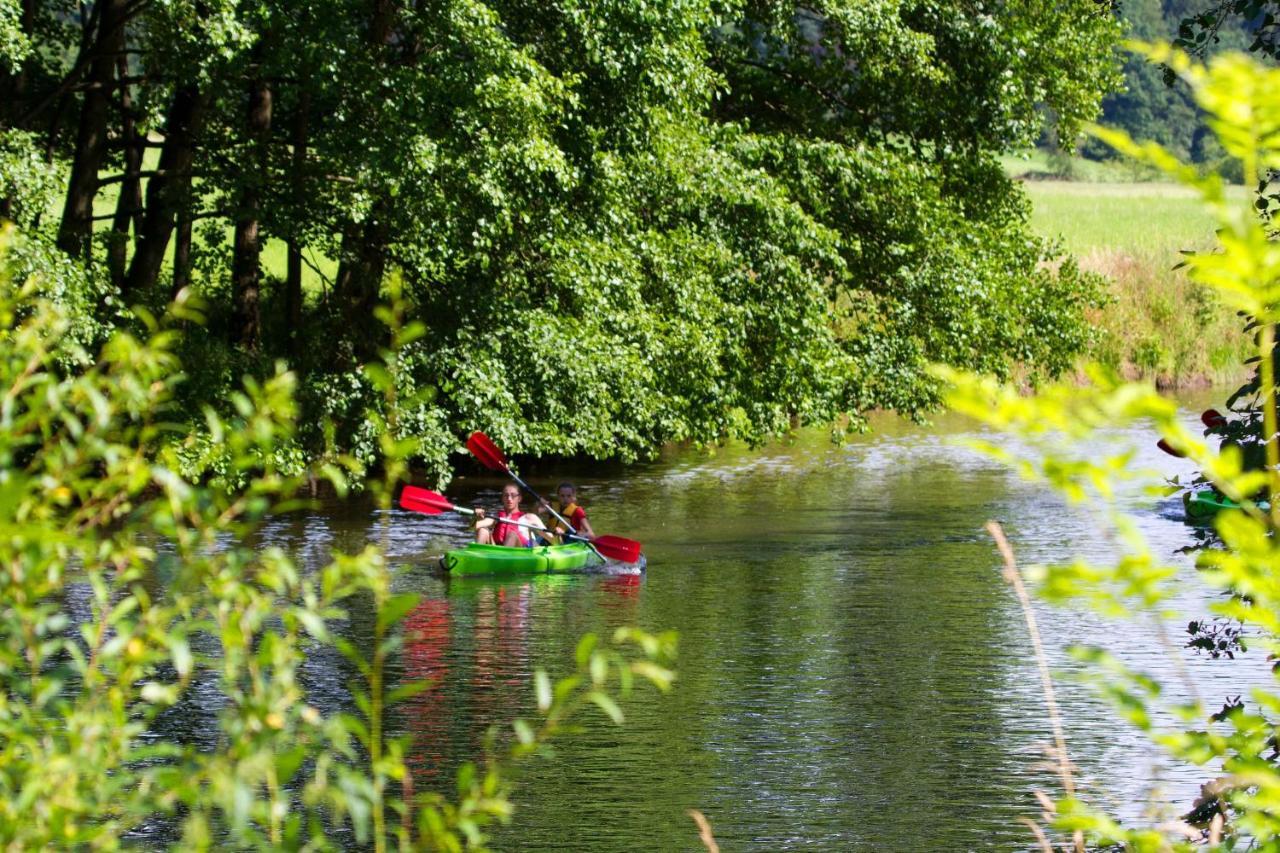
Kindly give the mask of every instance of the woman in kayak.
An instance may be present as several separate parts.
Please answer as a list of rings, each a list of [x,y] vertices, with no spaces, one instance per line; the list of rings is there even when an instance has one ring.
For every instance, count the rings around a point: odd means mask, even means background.
[[[544,532],[540,534],[535,530],[512,523],[516,521],[539,528],[543,528],[543,521],[535,513],[524,513],[520,508],[521,497],[519,489],[516,485],[510,484],[504,487],[502,494],[503,509],[498,512],[496,519],[487,517],[484,509],[478,506],[475,511],[476,542],[480,544],[495,544],[510,547],[534,547],[540,544],[539,536],[549,536]]]
[[[557,490],[558,502],[553,508],[543,502],[540,512],[548,516],[545,521],[558,541],[564,541],[564,534],[569,532],[563,523],[552,514],[552,510],[571,525],[576,533],[589,539],[594,539],[595,535],[583,509],[577,503],[576,486],[569,482],[562,482]]]

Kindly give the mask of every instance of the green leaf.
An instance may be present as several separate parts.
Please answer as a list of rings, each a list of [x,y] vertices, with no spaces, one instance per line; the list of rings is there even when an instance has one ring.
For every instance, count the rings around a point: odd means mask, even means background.
[[[385,704],[389,707],[409,698],[416,696],[432,688],[433,682],[428,679],[407,682],[398,686],[387,694]]]
[[[623,713],[611,696],[599,691],[591,691],[586,698],[599,708],[616,724],[621,725],[624,721]]]
[[[552,692],[551,681],[545,670],[539,669],[535,672],[535,691],[537,706],[539,710],[545,713],[551,708],[552,702]]]
[[[384,630],[393,625],[398,625],[404,618],[423,598],[416,593],[403,593],[390,597],[378,613],[378,627]]]

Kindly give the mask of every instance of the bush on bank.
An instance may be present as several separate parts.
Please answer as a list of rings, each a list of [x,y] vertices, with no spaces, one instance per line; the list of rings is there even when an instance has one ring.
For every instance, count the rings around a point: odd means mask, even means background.
[[[1146,544],[1138,523],[1116,503],[1120,483],[1149,483],[1151,473],[1133,470],[1129,448],[1085,455],[1071,443],[1122,423],[1145,420],[1172,447],[1186,454],[1216,488],[1242,506],[1215,516],[1220,546],[1199,551],[1196,578],[1209,587],[1214,615],[1238,623],[1248,637],[1248,655],[1280,655],[1280,438],[1277,434],[1276,324],[1280,321],[1280,248],[1272,218],[1278,202],[1272,188],[1280,163],[1280,71],[1235,54],[1214,58],[1206,68],[1164,45],[1146,45],[1138,50],[1184,77],[1227,152],[1237,159],[1256,195],[1243,200],[1229,198],[1219,175],[1202,175],[1154,144],[1138,144],[1119,132],[1096,130],[1101,139],[1195,190],[1219,228],[1216,248],[1185,257],[1189,277],[1256,321],[1257,384],[1237,407],[1261,411],[1265,463],[1248,459],[1232,441],[1216,449],[1181,425],[1176,406],[1147,386],[1122,384],[1098,370],[1093,387],[1053,385],[1031,399],[988,378],[942,369],[937,372],[952,384],[951,406],[1021,440],[1018,450],[1003,441],[988,444],[989,453],[1093,510],[1121,553],[1117,563],[1103,566],[1079,560],[1028,571],[1045,598],[1089,603],[1109,617],[1141,619],[1157,628],[1151,634],[1178,667],[1185,650],[1173,645],[1161,625],[1183,572]],[[1058,753],[1065,788],[1041,817],[1073,841],[1075,849],[1117,846],[1137,851],[1272,849],[1280,842],[1280,757],[1275,750],[1280,692],[1274,683],[1231,692],[1237,697],[1199,697],[1184,684],[1170,684],[1133,669],[1107,650],[1080,645],[1072,650],[1089,668],[1099,692],[1114,702],[1119,721],[1136,726],[1175,761],[1202,768],[1207,782],[1197,803],[1186,803],[1181,814],[1160,813],[1150,822],[1116,820],[1103,793],[1071,787],[1069,756]]]
[[[453,792],[413,791],[407,740],[390,738],[383,728],[385,709],[432,686],[387,681],[387,667],[403,641],[401,623],[420,598],[397,587],[395,573],[376,548],[336,556],[322,569],[306,573],[279,549],[255,550],[245,541],[268,514],[290,510],[301,483],[293,459],[296,378],[282,369],[263,381],[247,380],[225,405],[226,415],[205,411],[207,442],[188,436],[174,408],[182,377],[177,326],[200,320],[192,305],[181,298],[162,320],[138,314],[142,334],[113,331],[99,351],[86,350],[77,335],[75,314],[46,291],[58,284],[11,274],[25,262],[20,252],[0,257],[0,845],[17,848],[118,847],[132,840],[190,850],[213,846],[330,849],[356,842],[378,850],[483,848],[485,826],[512,817],[510,766],[537,753],[589,705],[620,722],[618,702],[636,680],[667,688],[675,637],[623,629],[607,642],[584,637],[571,672],[556,683],[537,673],[536,716],[496,732],[484,762],[463,765]],[[335,651],[344,662],[354,713],[325,713],[310,703],[302,669],[307,657]],[[389,480],[374,484],[385,506],[412,447],[387,440],[380,446]],[[156,721],[167,712],[200,717],[201,743],[182,740]],[[370,636],[357,643],[338,629],[351,607],[374,613]],[[216,460],[218,477],[194,481],[181,472],[203,453]],[[395,410],[395,383],[383,382],[386,407]],[[395,379],[394,366],[374,375]]]

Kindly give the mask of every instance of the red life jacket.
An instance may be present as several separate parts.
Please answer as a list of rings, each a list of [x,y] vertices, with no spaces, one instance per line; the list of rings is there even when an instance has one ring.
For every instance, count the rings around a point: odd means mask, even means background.
[[[504,545],[510,532],[514,531],[517,537],[518,545],[524,547],[533,547],[534,534],[526,528],[504,521],[506,519],[517,521],[521,520],[525,514],[524,512],[516,512],[509,514],[500,509],[497,515],[499,522],[495,527],[494,544]]]

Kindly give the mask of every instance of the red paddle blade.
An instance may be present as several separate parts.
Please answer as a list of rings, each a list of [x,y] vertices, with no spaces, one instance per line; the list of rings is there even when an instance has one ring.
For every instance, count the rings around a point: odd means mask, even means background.
[[[1211,429],[1217,427],[1226,423],[1226,418],[1219,412],[1215,409],[1209,409],[1202,413],[1201,418],[1202,422],[1206,427]]]
[[[591,544],[606,558],[628,563],[635,563],[640,559],[641,551],[641,542],[611,535],[604,535],[591,540]]]
[[[469,451],[486,467],[492,470],[508,471],[505,455],[483,432],[477,431],[471,434],[467,440],[466,445]]]
[[[454,510],[455,506],[444,496],[429,490],[418,487],[408,485],[401,491],[400,502],[401,507],[406,510],[428,514],[436,514],[447,511]]]
[[[1180,458],[1185,457],[1185,454],[1172,447],[1165,439],[1160,439],[1157,443],[1158,448],[1168,454]]]

